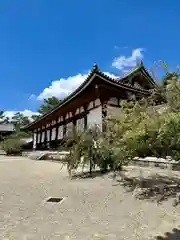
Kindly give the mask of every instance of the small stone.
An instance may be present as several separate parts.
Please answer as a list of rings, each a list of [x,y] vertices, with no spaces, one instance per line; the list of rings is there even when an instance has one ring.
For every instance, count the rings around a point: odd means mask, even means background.
[[[102,234],[96,233],[95,232],[94,237],[95,237],[100,240],[103,239],[104,236]]]
[[[70,240],[70,236],[68,235],[64,237],[64,240]]]

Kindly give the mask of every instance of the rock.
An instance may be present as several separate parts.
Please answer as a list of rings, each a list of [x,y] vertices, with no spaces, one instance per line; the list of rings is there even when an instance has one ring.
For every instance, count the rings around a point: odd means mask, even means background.
[[[173,201],[173,206],[176,207],[180,202],[180,193],[176,193],[176,196],[174,200]]]

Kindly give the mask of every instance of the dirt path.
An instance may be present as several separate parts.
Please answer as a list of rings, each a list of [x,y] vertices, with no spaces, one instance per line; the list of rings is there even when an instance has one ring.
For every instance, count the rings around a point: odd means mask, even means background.
[[[0,239],[24,240],[31,239],[36,240],[47,239],[52,240],[75,239],[79,240],[102,239],[116,240],[135,239],[156,239],[157,234],[163,236],[167,231],[171,232],[173,228],[178,227],[180,223],[180,207],[174,208],[173,209],[171,199],[159,206],[151,201],[142,201],[136,200],[132,197],[132,193],[127,193],[123,187],[115,184],[108,176],[89,179],[83,179],[69,180],[66,173],[65,168],[60,172],[61,165],[53,162],[29,160],[25,158],[6,158],[2,159],[0,158]],[[60,204],[46,203],[45,200],[50,197],[65,197],[65,200]],[[138,174],[137,168],[130,168],[128,174]],[[168,172],[162,170],[162,174],[168,174]],[[149,168],[144,174],[150,173]]]

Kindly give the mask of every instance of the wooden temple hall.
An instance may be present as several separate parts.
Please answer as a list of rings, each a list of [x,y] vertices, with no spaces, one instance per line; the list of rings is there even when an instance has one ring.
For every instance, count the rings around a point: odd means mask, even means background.
[[[113,78],[106,75],[100,71],[97,65],[94,65],[87,78],[77,89],[66,98],[56,107],[44,115],[39,119],[31,123],[25,127],[25,130],[31,130],[33,133],[33,149],[44,149],[59,145],[62,141],[64,137],[74,133],[75,129],[82,130],[90,127],[96,124],[103,130],[103,120],[106,116],[108,112],[116,111],[120,107],[119,102],[123,99],[129,99],[134,95],[137,100],[150,94],[150,90],[157,87],[156,84],[142,63],[141,63],[130,71],[122,78]]]

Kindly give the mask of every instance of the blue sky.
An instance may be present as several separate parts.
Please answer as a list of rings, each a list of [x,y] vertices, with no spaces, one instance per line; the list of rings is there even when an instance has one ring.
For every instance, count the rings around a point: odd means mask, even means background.
[[[0,105],[0,109],[8,111],[21,111],[28,110],[35,111],[42,98],[53,94],[61,97],[66,95],[82,82],[87,73],[95,62],[97,63],[104,72],[112,73],[116,75],[121,75],[129,67],[134,65],[137,59],[143,58],[144,62],[148,68],[153,66],[153,62],[161,59],[166,60],[172,69],[179,64],[180,40],[180,33],[179,29],[180,19],[180,4],[178,1],[162,0],[145,1],[139,0],[135,1],[111,0],[34,0],[27,1],[21,0],[7,0],[0,2],[0,78],[1,84]]]

